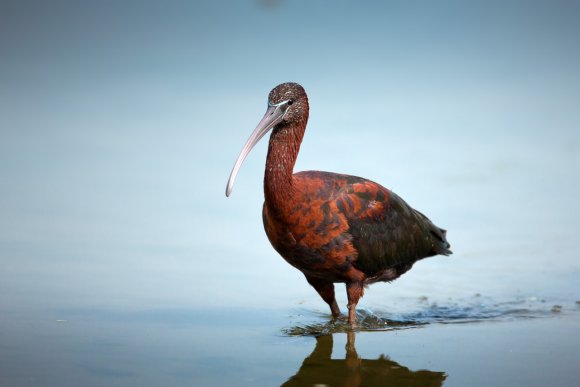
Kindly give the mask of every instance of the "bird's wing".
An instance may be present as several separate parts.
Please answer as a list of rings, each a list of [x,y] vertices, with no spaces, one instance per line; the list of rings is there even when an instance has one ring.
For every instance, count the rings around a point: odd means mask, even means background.
[[[445,231],[437,227],[425,216],[411,207],[401,198],[389,190],[376,183],[359,177],[319,171],[306,171],[295,174],[296,183],[300,188],[300,199],[290,211],[290,223],[294,224],[293,235],[296,241],[313,250],[324,250],[330,255],[343,258],[333,258],[336,262],[349,261],[354,253],[353,265],[369,277],[374,277],[388,269],[393,268],[395,273],[399,274],[409,269],[414,262],[420,259],[438,254],[451,255],[445,235]]]
[[[348,232],[352,237],[352,242],[358,254],[355,266],[369,276],[376,275],[387,268],[399,268],[406,270],[416,261],[423,258],[439,254],[451,255],[450,247],[445,237],[446,232],[433,224],[426,216],[410,207],[406,202],[394,193],[378,184],[368,180],[358,178],[342,188],[335,200],[337,209],[344,214],[349,226]]]

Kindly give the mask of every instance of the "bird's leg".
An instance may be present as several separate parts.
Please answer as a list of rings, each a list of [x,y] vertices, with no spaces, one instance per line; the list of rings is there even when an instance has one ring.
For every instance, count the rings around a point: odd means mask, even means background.
[[[350,282],[346,284],[349,314],[348,321],[354,328],[356,325],[356,307],[359,300],[363,295],[364,290],[362,282]]]
[[[340,314],[339,308],[335,298],[334,283],[306,276],[308,283],[313,286],[322,298],[330,307],[333,318],[337,318]]]

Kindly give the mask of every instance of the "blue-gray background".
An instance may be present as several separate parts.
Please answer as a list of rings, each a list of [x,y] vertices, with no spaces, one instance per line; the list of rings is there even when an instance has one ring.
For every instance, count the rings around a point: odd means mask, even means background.
[[[394,284],[372,286],[360,306],[390,309],[405,296],[460,297],[477,293],[507,299],[520,295],[572,301],[577,297],[580,176],[580,3],[567,1],[332,1],[167,1],[3,1],[0,9],[0,316],[31,310],[66,312],[78,308],[138,310],[150,308],[184,308],[192,311],[223,307],[288,308],[299,305],[326,312],[326,308],[298,273],[277,256],[267,241],[261,226],[262,183],[266,144],[260,144],[244,164],[231,198],[224,198],[225,183],[236,156],[265,109],[268,91],[280,82],[300,82],[310,95],[311,117],[296,169],[326,170],[364,176],[391,188],[449,232],[455,256],[424,261]]]

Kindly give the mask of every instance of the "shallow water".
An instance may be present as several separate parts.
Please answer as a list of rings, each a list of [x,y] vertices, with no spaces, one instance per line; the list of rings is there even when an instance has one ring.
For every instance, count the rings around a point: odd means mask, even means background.
[[[110,2],[36,1],[2,3],[0,14],[0,278],[0,387],[40,386],[325,385],[578,386],[580,375],[580,241],[580,50],[579,5],[573,2],[394,2],[342,3],[263,1],[250,5],[245,2],[143,2],[137,7]],[[387,186],[447,231],[454,255],[424,259],[394,283],[370,285],[358,306],[359,325],[354,331],[342,318],[332,322],[328,309],[300,274],[277,255],[265,237],[261,219],[265,141],[258,145],[243,165],[231,198],[224,198],[226,180],[238,152],[264,112],[268,90],[283,81],[300,81],[307,90],[312,111],[295,170],[324,170],[363,176]],[[344,312],[347,303],[343,284],[337,287],[337,300]]]
[[[302,309],[293,311],[257,309],[147,309],[141,310],[77,308],[62,310],[46,310],[40,313],[3,314],[0,320],[0,386],[58,386],[67,385],[106,386],[251,385],[276,385],[299,386],[324,385],[465,386],[510,385],[543,386],[547,385],[572,386],[577,382],[580,338],[577,333],[580,316],[578,305],[562,305],[556,309],[541,301],[520,300],[509,305],[492,305],[480,302],[477,306],[424,307],[409,315],[393,316],[379,312],[359,311],[359,328],[353,330],[343,321],[331,322],[329,316]]]

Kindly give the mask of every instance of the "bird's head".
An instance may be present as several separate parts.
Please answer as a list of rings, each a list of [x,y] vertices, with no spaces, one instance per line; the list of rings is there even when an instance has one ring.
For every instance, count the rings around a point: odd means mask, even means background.
[[[285,107],[285,112],[282,117],[280,123],[285,124],[294,124],[307,119],[309,110],[308,99],[304,89],[299,83],[282,83],[270,91],[268,98],[268,107],[279,105]]]
[[[226,189],[226,197],[231,194],[236,176],[243,162],[252,149],[259,141],[263,136],[273,129],[274,135],[285,134],[292,132],[301,140],[305,128],[309,110],[308,99],[304,89],[300,84],[288,82],[278,85],[269,93],[267,110],[263,117],[246,142],[235,163],[229,178]]]

